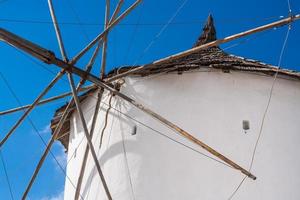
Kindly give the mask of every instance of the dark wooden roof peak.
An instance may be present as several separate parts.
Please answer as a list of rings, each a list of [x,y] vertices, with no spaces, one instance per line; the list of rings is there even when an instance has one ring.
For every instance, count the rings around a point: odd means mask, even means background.
[[[194,45],[194,47],[202,45],[216,40],[217,39],[215,25],[214,27],[214,22],[213,18],[211,14],[209,14],[209,15],[206,22],[205,26],[203,27],[203,31]]]

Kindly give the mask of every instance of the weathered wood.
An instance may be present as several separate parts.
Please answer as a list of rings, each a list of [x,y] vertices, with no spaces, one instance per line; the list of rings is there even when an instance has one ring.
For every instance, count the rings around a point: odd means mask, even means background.
[[[87,144],[85,151],[81,167],[80,172],[78,178],[76,190],[74,199],[77,200],[78,200],[80,193],[82,182],[84,176],[87,160],[89,151],[89,147]],[[102,87],[98,92],[98,95],[96,104],[92,121],[92,123],[90,131],[91,139],[93,136],[95,127],[97,119],[99,113],[99,109],[104,90]],[[123,0],[120,0],[117,5],[110,20],[109,19],[109,23],[110,25],[117,16],[120,10],[123,3]],[[100,78],[103,79],[105,70],[104,67],[106,66],[102,62]],[[106,10],[105,23],[105,27],[104,27],[106,30],[107,26],[108,18],[109,14],[108,10]],[[99,42],[97,47],[96,48],[96,52],[100,47],[101,43]],[[109,5],[107,4],[111,3],[108,1],[106,5],[106,8],[109,9]],[[102,56],[102,61],[103,59],[103,54]],[[104,41],[106,40],[102,40],[100,41]],[[104,57],[106,56],[105,54]]]
[[[4,144],[14,132],[25,119],[36,106],[40,101],[48,92],[55,84],[63,75],[65,73],[63,69],[62,71],[59,72],[55,77],[48,85],[40,94],[28,108],[24,113],[14,125],[8,132],[5,136],[1,141],[0,144],[0,149]]]
[[[96,152],[92,143],[91,135],[89,133],[87,125],[83,114],[77,92],[75,86],[73,78],[71,72],[69,72],[68,75],[73,96],[77,110],[78,114],[79,114],[80,120],[82,124],[85,136],[87,140],[88,145],[95,163],[96,167],[97,170],[103,185],[104,189],[109,200],[112,200],[112,198],[109,190],[104,176],[99,163]]]
[[[55,14],[54,8],[52,2],[52,0],[48,0],[49,9],[52,20],[56,34],[56,35],[58,42],[60,50],[62,56],[64,61],[68,61],[67,56],[64,46],[62,39],[62,38],[59,26],[57,22],[57,20]]]
[[[192,135],[185,131],[179,127],[158,114],[152,111],[148,108],[136,102],[136,101],[111,87],[101,80],[95,76],[91,74],[88,74],[79,68],[70,65],[61,60],[57,59],[56,60],[55,65],[63,69],[69,70],[70,68],[71,67],[73,73],[76,74],[81,77],[86,77],[86,79],[92,82],[99,87],[108,90],[114,94],[120,97],[134,106],[153,117],[177,132],[184,137],[191,141],[200,146],[207,151],[228,164],[254,180],[256,179],[256,177],[248,171],[229,159],[218,152],[203,142],[199,140]]]
[[[55,57],[54,53],[33,43],[18,36],[10,32],[9,32],[2,28],[0,28],[0,40],[1,40],[7,43],[12,46],[24,51],[29,54],[38,59],[48,64],[52,62],[52,58],[53,60]]]
[[[103,38],[103,44],[102,55],[101,66],[100,73],[100,77],[102,80],[105,74],[106,63],[107,49],[107,42],[109,31],[107,31],[107,32]],[[110,0],[106,0],[105,18],[104,23],[104,29],[108,29],[107,28],[109,25],[110,6]]]
[[[130,13],[142,0],[138,0],[131,6],[122,14],[116,19],[101,33],[92,41],[82,50],[72,59],[70,63],[73,64],[75,64],[87,51],[91,48],[101,39],[102,39],[109,30],[116,25]]]
[[[36,105],[37,106],[41,105],[61,99],[66,97],[72,95],[72,92],[68,92],[66,93],[65,93],[55,96],[39,101]],[[9,114],[26,109],[32,106],[32,104],[28,104],[30,105],[26,105],[18,107],[3,111],[0,112],[0,116],[3,115]],[[89,90],[96,87],[94,85],[90,85],[90,86],[83,87],[78,90],[80,91],[84,91]]]
[[[115,21],[115,19],[119,13],[122,6],[124,2],[124,0],[119,0],[117,5],[112,15],[111,19],[109,23],[111,24],[113,21],[114,19]]]
[[[110,82],[127,76],[138,72],[154,65],[164,64],[169,62],[198,52],[201,50],[220,45],[239,38],[259,32],[270,29],[276,27],[282,26],[294,22],[292,21],[299,20],[300,18],[300,14],[297,15],[289,17],[269,24],[265,25],[246,31],[230,36],[201,45],[188,50],[175,54],[153,62],[151,64],[143,65],[141,66],[128,71],[114,76],[105,80],[105,82]]]
[[[24,193],[23,192],[22,200],[25,200],[36,178],[47,156],[50,151],[53,144],[61,130],[66,119],[67,119],[69,111],[72,107],[74,104],[74,98],[71,98],[71,99],[67,105],[53,133],[51,138],[47,144],[46,148],[43,153],[40,160],[39,161],[29,182]],[[84,81],[81,81],[86,79],[82,78],[76,88],[76,91],[80,91],[79,90],[84,83]]]
[[[87,144],[84,155],[80,171],[78,178],[75,194],[75,195],[74,199],[77,200],[79,199],[82,182],[84,176],[87,160],[89,152],[89,145]],[[102,89],[104,88],[100,89],[97,96],[97,100],[96,104],[92,121],[92,125],[90,131],[90,135],[92,139],[94,133],[96,122],[98,117],[101,100],[103,95],[104,89]]]
[[[83,77],[94,83],[101,88],[104,88],[108,90],[122,98],[150,115],[164,123],[188,139],[199,145],[206,150],[217,157],[233,167],[238,170],[245,174],[250,178],[255,179],[256,177],[246,170],[208,146],[174,124],[165,119],[159,115],[139,104],[132,99],[112,88],[102,81],[93,75],[88,73],[65,62],[54,57],[56,56],[53,53],[38,46],[15,35],[4,30],[5,29],[0,29],[0,39],[27,52],[28,53],[47,63],[51,63],[56,65],[66,70],[70,70],[81,77]],[[154,62],[155,64],[168,62],[168,61],[186,56],[196,52],[202,49],[217,45],[223,43],[257,32],[290,23],[295,20],[300,19],[300,15],[296,15],[258,28],[228,37],[222,40],[218,40],[213,43],[209,43],[169,57]],[[106,80],[107,82],[118,79],[132,73],[132,69],[130,73],[123,73],[122,76],[115,76],[113,80],[113,78]],[[90,45],[90,46],[86,48],[90,48],[94,43],[98,41],[98,36]]]
[[[68,111],[71,106],[72,108],[72,106],[74,102],[71,100],[68,104],[59,122],[57,127],[56,127],[54,132],[51,138],[47,144],[46,148],[43,153],[41,159],[40,159],[28,184],[24,193],[23,192],[22,200],[26,200],[28,194],[39,172],[53,144],[61,129],[68,115]]]

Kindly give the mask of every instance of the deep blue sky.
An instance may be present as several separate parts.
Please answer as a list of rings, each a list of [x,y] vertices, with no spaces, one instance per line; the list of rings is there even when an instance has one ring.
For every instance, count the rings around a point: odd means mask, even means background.
[[[217,31],[218,38],[220,38],[277,20],[282,16],[288,16],[287,0],[263,0],[242,1],[238,0],[216,1],[210,1],[188,0],[174,20],[156,40],[148,51],[143,52],[155,36],[173,15],[184,0],[146,0],[138,7],[109,34],[108,61],[107,65],[108,70],[122,65],[142,64],[190,48],[196,40],[209,13],[213,14]],[[47,0],[0,0],[0,26],[39,44],[44,47],[52,50],[59,56],[54,30],[50,22]],[[57,14],[68,55],[72,57],[103,29],[104,5],[105,0],[53,0]],[[22,104],[30,104],[54,76],[42,66],[54,72],[59,71],[55,66],[37,65],[35,59],[31,60],[26,56],[4,43],[0,43],[1,71],[9,82]],[[2,150],[6,163],[15,199],[19,199],[44,148],[43,144],[29,123],[26,120],[5,145]],[[279,29],[250,36],[250,40],[228,50],[231,53],[245,57],[259,60],[270,64],[277,65],[280,52],[287,28],[287,26]],[[49,156],[44,165],[38,178],[29,195],[30,199],[46,199],[58,195],[63,191],[64,181],[64,175],[57,166],[52,157]],[[283,58],[282,67],[296,70],[300,70],[299,48],[300,40],[300,22],[295,22],[292,27],[285,54]],[[36,126],[46,141],[49,139],[50,134],[47,128],[55,109],[68,100],[64,99],[36,109],[30,116]],[[16,107],[18,104],[2,80],[0,78],[0,110]],[[17,119],[20,113],[0,117],[0,133],[1,139]],[[2,165],[0,165],[0,199],[10,199],[9,192]],[[69,90],[68,84],[64,78],[47,96],[51,96]],[[290,0],[293,13],[300,13],[300,0]],[[61,146],[58,142],[53,149],[54,154],[61,160],[63,154]],[[125,1],[123,8],[127,8],[134,0]],[[99,58],[93,73],[99,73]],[[79,63],[80,68],[84,66],[86,58]],[[113,9],[118,0],[111,0]],[[226,47],[241,40],[221,46]]]

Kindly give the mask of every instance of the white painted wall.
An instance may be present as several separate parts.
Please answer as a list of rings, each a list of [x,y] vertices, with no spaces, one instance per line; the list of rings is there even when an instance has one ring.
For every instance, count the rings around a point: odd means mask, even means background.
[[[258,136],[263,114],[267,103],[273,77],[249,73],[236,72],[226,73],[215,71],[186,73],[182,75],[172,74],[141,78],[128,77],[121,91],[147,106],[168,119],[247,169],[250,163],[255,143]],[[112,109],[109,116],[109,122],[105,134],[103,148],[98,152],[100,135],[107,106],[102,104],[94,139],[94,144],[112,196],[116,200],[155,200],[159,199],[170,200],[227,200],[244,177],[240,172],[221,164],[170,140],[143,126]],[[247,178],[233,199],[244,200],[300,200],[300,132],[300,81],[278,78],[257,151],[252,171],[258,178],[254,181]],[[86,144],[85,139],[82,145],[78,145],[84,136],[78,116],[75,114],[71,122],[71,132],[68,156],[71,160],[67,168],[67,174],[75,185],[77,180]],[[155,129],[175,139],[208,155],[205,151],[179,136],[157,121],[118,98],[114,96],[112,106]],[[92,158],[90,155],[82,185],[81,192],[84,199],[98,200],[107,199],[104,192]],[[83,106],[89,126],[95,103],[95,98],[89,98]],[[65,200],[73,199],[75,188],[66,179],[65,192]],[[245,134],[242,128],[242,120],[250,120],[250,130]],[[137,125],[137,135],[131,135],[134,125]],[[124,152],[124,145],[127,153],[128,169]],[[105,102],[109,99],[106,93]],[[71,156],[76,149],[76,155]]]

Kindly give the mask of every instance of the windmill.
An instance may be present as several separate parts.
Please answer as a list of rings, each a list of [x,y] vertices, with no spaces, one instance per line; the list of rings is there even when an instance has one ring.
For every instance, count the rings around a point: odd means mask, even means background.
[[[112,195],[99,161],[92,139],[93,134],[96,127],[98,112],[103,94],[108,91],[119,98],[165,125],[195,145],[199,146],[205,150],[211,155],[255,181],[255,175],[221,153],[195,137],[195,136],[156,112],[142,104],[120,91],[123,81],[118,81],[133,74],[160,73],[160,69],[175,70],[167,68],[170,63],[175,62],[183,58],[191,57],[205,49],[212,48],[226,42],[268,29],[285,25],[299,19],[300,15],[292,15],[286,18],[273,23],[218,40],[213,37],[212,20],[210,16],[207,26],[209,37],[200,38],[198,43],[191,49],[159,60],[146,65],[127,69],[123,69],[123,72],[119,73],[122,69],[116,74],[113,73],[106,77],[104,76],[106,57],[106,39],[109,31],[130,13],[142,0],[138,0],[123,13],[117,16],[124,1],[120,0],[112,15],[111,19],[109,19],[109,11],[110,5],[108,0],[106,4],[105,30],[101,33],[73,58],[69,59],[67,56],[51,0],[49,0],[49,7],[59,46],[62,59],[58,58],[53,52],[20,37],[4,29],[0,29],[0,36],[1,40],[21,50],[46,63],[55,65],[62,69],[41,93],[31,105],[0,113],[5,114],[22,109],[26,109],[24,114],[16,123],[1,141],[0,145],[1,149],[5,143],[26,117],[38,104],[47,102],[60,97],[55,97],[48,100],[41,100],[45,95],[63,75],[67,75],[71,89],[72,98],[60,114],[59,119],[54,128],[53,134],[41,158],[23,195],[22,199],[26,198],[44,161],[52,146],[55,140],[60,137],[66,121],[70,117],[70,109],[75,106],[78,117],[82,126],[83,132],[88,145],[84,152],[83,167],[87,161],[87,156],[91,153],[96,170],[100,178],[105,194],[108,199],[114,199]],[[92,117],[91,129],[88,127],[81,104],[82,97],[78,95],[78,92],[86,81],[93,83],[93,86],[84,89],[90,89],[89,92],[97,94],[97,100],[95,106],[95,111]],[[99,77],[90,73],[99,51],[103,45],[101,74]],[[76,66],[77,61],[94,46],[97,46],[89,62],[86,66],[84,70]],[[270,67],[264,67],[260,68],[256,67],[254,70],[274,74],[279,73],[285,75],[298,77],[298,75],[288,71]],[[79,178],[75,198],[80,198],[80,187],[82,175]],[[73,75],[78,75],[81,79],[80,83],[76,86],[74,82]],[[245,61],[246,67],[254,63]],[[84,174],[84,166],[80,172]],[[70,94],[61,94],[60,96],[65,96]],[[175,65],[179,68],[180,63]],[[137,131],[133,129],[134,134]]]

